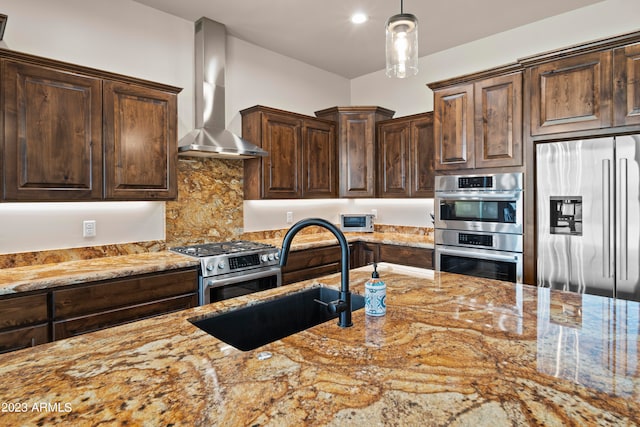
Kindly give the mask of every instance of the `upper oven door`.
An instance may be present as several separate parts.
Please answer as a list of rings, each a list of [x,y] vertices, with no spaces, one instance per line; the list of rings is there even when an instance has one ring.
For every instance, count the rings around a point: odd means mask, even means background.
[[[521,234],[523,230],[523,216],[522,195],[521,191],[488,191],[484,190],[470,191],[435,192],[435,220],[434,224],[436,229],[452,229]]]

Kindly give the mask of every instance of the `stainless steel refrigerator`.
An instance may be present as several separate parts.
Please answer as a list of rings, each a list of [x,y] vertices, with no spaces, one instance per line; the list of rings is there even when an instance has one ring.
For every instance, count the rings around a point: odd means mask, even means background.
[[[536,148],[537,236],[537,285],[552,288],[640,301],[640,135],[628,135],[624,136],[538,144]]]

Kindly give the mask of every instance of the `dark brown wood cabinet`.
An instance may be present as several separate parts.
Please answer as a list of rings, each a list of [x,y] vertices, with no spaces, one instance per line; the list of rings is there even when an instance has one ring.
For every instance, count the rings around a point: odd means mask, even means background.
[[[393,116],[394,111],[375,106],[354,106],[352,107],[334,107],[314,112],[317,117],[333,121],[337,124],[337,129],[339,193],[339,197],[375,197],[376,185],[376,145],[375,140],[376,122],[389,119]]]
[[[613,114],[614,118],[614,126],[621,126],[640,125],[640,43],[636,43],[631,45],[614,49],[613,54],[613,71],[614,85],[613,102],[614,110]]]
[[[197,306],[198,300],[197,296],[198,282],[196,269],[178,270],[130,277],[126,279],[108,281],[96,283],[86,283],[79,286],[52,291],[53,319],[52,333],[54,340],[60,339],[162,314]]]
[[[111,81],[104,81],[104,140],[105,198],[121,200],[143,199],[148,200],[170,200],[177,196],[176,176],[177,148],[177,97],[172,93],[130,84]]]
[[[266,150],[270,154],[264,158],[249,159],[244,161],[244,199],[328,198],[337,196],[337,162],[335,127],[333,123],[312,117],[261,106],[256,106],[242,111],[243,138]]]
[[[433,269],[433,249],[432,249],[386,244],[379,244],[379,261],[428,269]]]
[[[531,95],[531,136],[541,135],[590,129],[597,129],[611,126],[612,54],[610,50],[557,59],[530,67]]]
[[[486,78],[474,84],[475,138],[475,149],[474,154],[475,168],[506,167],[523,165],[522,127],[523,103],[522,90],[522,72],[515,72],[510,74]]]
[[[104,200],[168,200],[177,197],[176,167],[177,157],[177,95],[181,89],[107,72],[3,49],[0,49],[1,102],[0,107],[2,145],[4,152],[1,163],[4,177],[3,199],[7,201],[81,201]]]
[[[433,116],[432,112],[420,114],[378,122],[376,131],[378,160],[377,181],[377,196],[384,198],[421,197],[434,197],[434,167]]]
[[[474,117],[473,84],[462,84],[451,87],[434,90],[434,118],[435,170],[454,170],[469,169],[474,167],[473,159],[474,151]]]
[[[386,262],[429,269],[433,269],[433,249],[364,242],[354,242],[349,245],[350,251],[350,268],[357,268],[377,262]],[[282,270],[282,281],[284,285],[340,272],[341,249],[338,245],[314,248],[290,252],[287,264]]]
[[[523,164],[522,151],[522,73],[518,65],[510,65],[495,69],[442,82],[433,83],[429,85],[434,90],[434,118],[435,170],[439,171],[462,170],[478,168],[497,168],[519,166]]]
[[[339,245],[332,245],[332,246],[313,248],[290,252],[287,263],[282,269],[282,283],[285,285],[330,274],[336,273],[341,271],[341,249]],[[354,250],[354,246],[350,244],[350,253],[353,254]]]
[[[4,199],[14,201],[59,200],[98,200],[102,198],[102,83],[100,79],[16,61],[2,60],[2,104],[4,123],[4,160],[3,164],[5,179]]]
[[[45,292],[37,294],[20,296],[11,296],[0,298],[0,353],[8,352],[30,347],[50,341],[50,331],[47,297]]]

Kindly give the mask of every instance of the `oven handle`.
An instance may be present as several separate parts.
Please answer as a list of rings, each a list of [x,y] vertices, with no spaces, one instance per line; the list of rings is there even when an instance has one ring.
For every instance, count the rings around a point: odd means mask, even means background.
[[[521,254],[515,253],[512,255],[503,255],[491,253],[462,250],[443,248],[439,247],[435,249],[440,254],[468,257],[471,255],[477,257],[481,257],[485,259],[496,261],[501,261],[508,262],[519,261]]]
[[[514,200],[519,200],[521,197],[521,191],[503,191],[501,192],[436,192],[435,194],[436,198],[443,199],[479,200],[503,200],[507,199]]]
[[[268,269],[262,269],[256,272],[243,273],[245,272],[232,273],[234,276],[218,277],[203,277],[203,283],[205,288],[214,288],[229,285],[235,283],[239,283],[270,276],[277,275],[277,286],[281,286],[281,271],[280,267],[275,266]]]

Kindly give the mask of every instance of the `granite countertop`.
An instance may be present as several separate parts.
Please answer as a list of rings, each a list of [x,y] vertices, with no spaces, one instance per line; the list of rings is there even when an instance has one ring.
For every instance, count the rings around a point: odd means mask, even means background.
[[[127,255],[97,258],[89,260],[79,260],[40,265],[0,269],[0,295],[12,294],[86,282],[127,277],[132,275],[150,273],[168,270],[192,267],[196,268],[200,262],[196,259],[168,251],[161,251]]]
[[[509,425],[635,425],[640,423],[640,371],[638,367],[639,303],[558,292],[531,286],[380,264],[380,272],[387,285],[387,315],[373,319],[360,310],[353,313],[354,327],[340,329],[333,320],[247,352],[239,351],[196,328],[187,320],[317,285],[339,286],[338,274],[87,334],[0,356],[0,419],[3,425],[183,425],[187,426],[242,425]],[[351,271],[352,290],[361,294],[371,269]],[[262,361],[264,352],[272,356]]]
[[[38,290],[87,282],[120,278],[138,274],[143,274],[198,266],[200,260],[169,251],[159,251],[125,255],[29,266],[0,269],[0,296]],[[401,233],[375,232],[377,233],[346,233],[345,235],[350,242],[359,241],[398,244],[420,247],[433,248],[432,238],[424,235]],[[295,237],[291,249],[293,251],[336,244],[337,240],[332,233],[320,233],[300,234]],[[282,237],[271,239],[254,239],[254,240],[280,247],[282,243]]]

